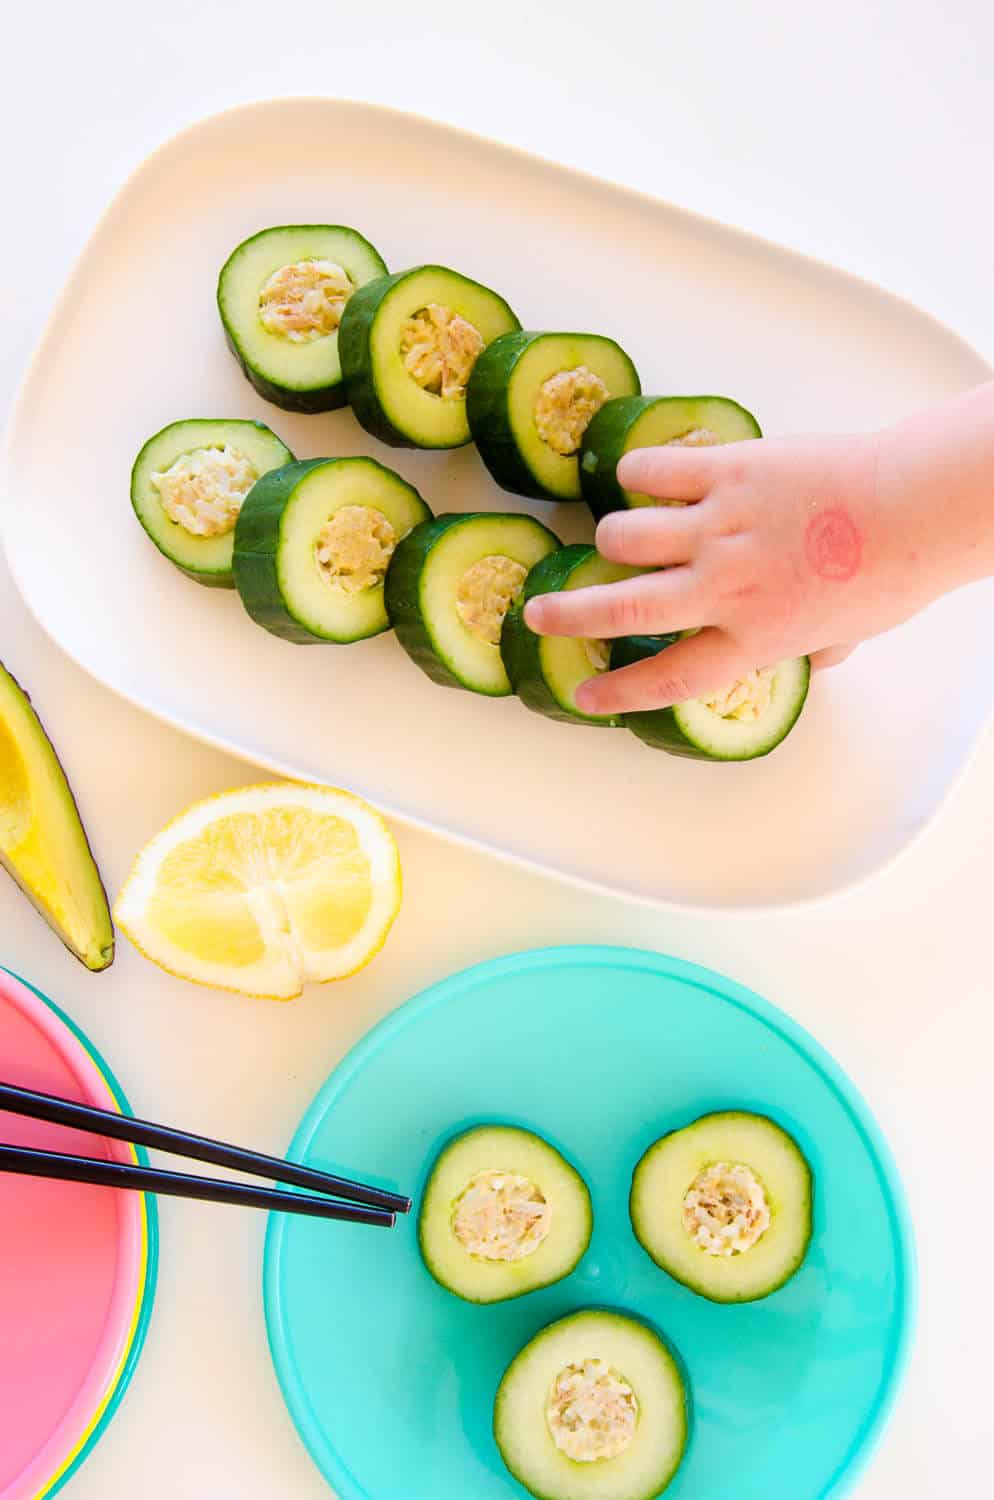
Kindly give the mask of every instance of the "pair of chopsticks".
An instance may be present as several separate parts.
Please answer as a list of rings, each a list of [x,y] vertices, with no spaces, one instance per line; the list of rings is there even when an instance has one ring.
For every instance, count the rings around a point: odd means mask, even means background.
[[[0,1145],[0,1172],[149,1192],[204,1201],[254,1207],[319,1218],[392,1227],[397,1213],[409,1213],[412,1199],[383,1189],[206,1138],[50,1095],[0,1083],[0,1110],[240,1171],[324,1195],[311,1196],[235,1182],[40,1150]]]

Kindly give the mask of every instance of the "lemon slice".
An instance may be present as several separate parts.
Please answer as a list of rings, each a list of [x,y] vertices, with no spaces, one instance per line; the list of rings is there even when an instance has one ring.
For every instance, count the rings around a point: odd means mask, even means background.
[[[396,843],[379,814],[361,799],[341,790],[313,785],[280,782],[237,789],[193,805],[152,839],[140,853],[115,905],[114,916],[120,928],[147,958],[175,975],[210,986],[273,999],[290,999],[300,994],[303,984],[343,978],[363,967],[382,946],[401,902],[401,873]]]

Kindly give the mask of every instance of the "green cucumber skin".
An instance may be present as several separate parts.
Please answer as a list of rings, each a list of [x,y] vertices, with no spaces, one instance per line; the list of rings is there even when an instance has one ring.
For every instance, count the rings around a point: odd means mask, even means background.
[[[408,273],[400,271],[368,282],[348,299],[339,327],[338,345],[346,397],[360,425],[373,436],[389,446],[410,448],[418,446],[391,424],[379,400],[369,351],[370,337],[376,314],[384,298]]]
[[[524,607],[533,596],[562,590],[575,569],[595,553],[596,548],[587,544],[570,544],[548,555],[530,570],[520,597],[512,603],[505,617],[500,644],[503,663],[515,693],[526,707],[535,712],[559,722],[597,727],[620,727],[621,717],[593,718],[565,709],[552,693],[543,674],[540,656],[541,637],[530,629],[524,619]]]
[[[579,467],[581,494],[597,521],[613,510],[628,508],[623,490],[616,478],[616,467],[623,453],[628,433],[635,422],[654,401],[654,397],[641,395],[610,399],[593,417],[586,430],[580,452]]]
[[[234,583],[247,612],[254,621],[271,633],[296,644],[333,644],[304,627],[286,607],[280,591],[276,559],[283,513],[287,502],[304,475],[327,459],[294,461],[261,477],[247,495],[236,522],[233,567]]]
[[[301,391],[296,391],[273,383],[247,360],[235,341],[222,315],[222,324],[227,344],[247,380],[264,400],[284,410],[309,415],[318,414],[344,408],[348,403],[344,379],[327,386]]]
[[[437,517],[419,524],[397,545],[386,572],[384,599],[388,617],[400,644],[415,663],[437,685],[465,690],[465,686],[437,655],[421,606],[420,583],[424,567],[432,550],[446,532],[467,519],[462,514]],[[508,696],[502,693],[487,696]]]
[[[472,436],[484,465],[497,484],[508,492],[530,498],[558,503],[562,500],[539,484],[521,456],[511,427],[508,398],[509,383],[516,364],[527,349],[542,334],[519,331],[502,335],[485,348],[476,361],[466,391],[466,412]]]
[[[582,497],[598,521],[612,511],[630,508],[626,495],[616,476],[617,465],[624,453],[626,440],[632,427],[645,411],[662,399],[657,396],[638,395],[612,398],[597,412],[586,430],[580,452],[579,470]],[[760,426],[749,411],[729,399],[704,396],[675,399],[720,400],[725,404],[738,407],[755,429],[755,437],[762,437]]]
[[[669,753],[714,764],[738,764],[751,759],[759,759],[775,750],[788,735],[802,712],[806,698],[806,693],[800,697],[793,715],[779,739],[752,755],[730,758],[711,754],[689,739],[681,727],[671,707],[623,714],[621,722],[650,748],[664,750]],[[658,654],[681,638],[678,633],[656,637],[642,636],[618,638],[612,645],[610,664],[612,670],[626,666]]]

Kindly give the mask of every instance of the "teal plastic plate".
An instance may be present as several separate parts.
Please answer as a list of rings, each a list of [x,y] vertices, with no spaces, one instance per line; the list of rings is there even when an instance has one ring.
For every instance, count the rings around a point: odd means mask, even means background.
[[[496,1119],[538,1130],[575,1162],[591,1188],[596,1225],[587,1255],[566,1281],[515,1301],[476,1308],[443,1291],[428,1275],[418,1255],[415,1214],[391,1232],[278,1215],[270,1221],[265,1268],[265,1302],[272,1354],[289,1408],[313,1458],[343,1500],[504,1500],[525,1494],[503,1467],[490,1431],[493,1396],[510,1358],[547,1322],[591,1303],[629,1310],[654,1323],[675,1346],[688,1372],[692,1404],[691,1436],[683,1466],[666,1492],[667,1500],[689,1500],[733,1490],[737,1500],[814,1500],[848,1493],[888,1415],[908,1352],[915,1303],[912,1237],[902,1190],[889,1151],[863,1100],[825,1051],[784,1014],[730,980],[679,960],[633,950],[574,947],[519,954],[466,970],[409,1001],[373,1030],[337,1068],[311,1107],[290,1150],[294,1158],[420,1195],[434,1157],[449,1136],[475,1123]],[[797,1138],[815,1175],[815,1227],[807,1260],[793,1280],[765,1301],[739,1306],[711,1305],[655,1268],[632,1236],[626,1207],[632,1168],[653,1139],[707,1111],[734,1107],[768,1112]]]

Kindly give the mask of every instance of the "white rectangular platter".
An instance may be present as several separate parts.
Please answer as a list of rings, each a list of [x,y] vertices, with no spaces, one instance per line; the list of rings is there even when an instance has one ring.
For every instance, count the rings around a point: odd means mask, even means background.
[[[823,897],[867,875],[902,849],[935,813],[982,729],[994,687],[994,584],[965,589],[817,680],[797,731],[769,760],[735,766],[698,765],[648,751],[632,735],[545,722],[513,700],[489,700],[433,686],[387,635],[355,646],[299,648],[257,630],[233,594],[201,588],[170,568],[135,523],[128,496],[130,462],[146,437],[169,421],[190,416],[254,416],[268,422],[299,457],[372,453],[415,483],[435,511],[533,509],[567,542],[593,535],[584,506],[545,507],[501,493],[470,448],[438,455],[383,449],[346,412],[294,417],[264,403],[242,378],[224,344],[213,299],[218,268],[238,241],[270,223],[342,222],[361,229],[395,269],[431,260],[449,264],[503,292],[526,326],[607,332],[631,352],[648,393],[727,393],[755,411],[767,433],[868,429],[990,376],[978,354],[918,310],[843,274],[678,209],[440,125],[374,107],[326,99],[293,99],[248,106],[205,120],[166,143],[126,183],[93,236],[60,299],[20,394],[6,448],[4,535],[10,566],[30,608],[60,646],[101,682],[175,726],[280,773],[346,785],[395,816],[570,877],[664,903],[725,908],[779,905]]]

